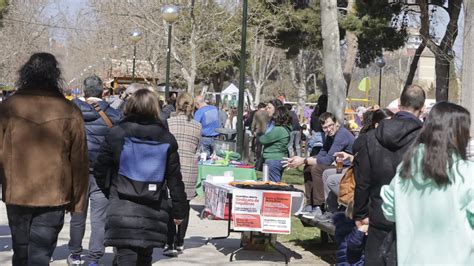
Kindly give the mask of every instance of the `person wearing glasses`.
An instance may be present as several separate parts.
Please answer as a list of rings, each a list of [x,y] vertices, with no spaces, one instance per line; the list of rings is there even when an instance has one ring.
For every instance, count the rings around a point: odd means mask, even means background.
[[[284,161],[284,167],[295,168],[305,164],[304,176],[305,192],[307,206],[302,211],[303,216],[312,219],[317,219],[323,216],[325,198],[324,197],[324,189],[322,175],[326,169],[335,168],[333,164],[335,161],[335,153],[343,151],[352,155],[352,147],[354,140],[354,135],[344,127],[340,126],[334,114],[327,112],[322,114],[319,119],[326,137],[322,148],[316,156],[305,158],[298,156],[291,157],[286,161]],[[344,166],[346,167],[350,165],[350,161],[345,159]]]

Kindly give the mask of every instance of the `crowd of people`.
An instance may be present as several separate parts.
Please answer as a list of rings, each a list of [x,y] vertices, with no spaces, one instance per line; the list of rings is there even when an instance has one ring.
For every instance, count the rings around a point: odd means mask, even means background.
[[[119,92],[119,96],[105,101],[102,79],[94,75],[83,80],[83,96],[69,100],[64,97],[61,71],[54,55],[36,52],[20,69],[16,92],[0,103],[0,170],[2,190],[12,237],[13,265],[49,265],[66,213],[70,211],[69,265],[99,265],[107,246],[114,247],[116,265],[151,265],[153,249],[158,246],[166,256],[174,257],[183,252],[186,233],[189,222],[190,202],[194,197],[200,154],[212,159],[216,151],[215,144],[220,135],[218,128],[236,128],[236,110],[226,112],[207,102],[203,96],[194,97],[188,93],[172,94],[164,102],[154,90],[139,84],[132,84]],[[474,180],[470,175],[474,169],[474,163],[467,160],[470,120],[470,113],[461,106],[446,102],[437,103],[425,118],[421,121],[425,100],[425,92],[419,85],[409,85],[401,93],[398,113],[378,107],[359,109],[354,118],[343,122],[327,110],[327,96],[322,95],[313,109],[305,115],[309,125],[300,121],[292,106],[279,99],[259,104],[257,109],[248,113],[244,124],[252,136],[251,151],[255,153],[257,171],[268,166],[268,180],[281,183],[285,169],[303,167],[306,206],[300,214],[307,218],[335,224],[335,239],[339,245],[336,261],[342,265],[412,265],[417,264],[470,265],[474,264]],[[88,252],[84,257],[82,243],[89,208],[91,231]]]
[[[467,148],[469,140],[470,114],[464,107],[448,102],[440,102],[434,106],[423,122],[420,118],[424,112],[425,92],[420,86],[410,85],[405,88],[400,97],[398,112],[394,114],[388,109],[367,110],[363,115],[362,128],[355,136],[336,121],[334,115],[326,112],[319,115],[319,123],[322,130],[322,146],[309,157],[305,158],[297,156],[284,160],[285,166],[292,168],[304,165],[306,205],[302,216],[322,222],[332,222],[335,226],[335,239],[340,245],[337,254],[337,265],[472,265],[474,261],[474,179],[470,176],[474,163],[467,159]],[[345,168],[337,174],[336,157],[341,157]],[[341,182],[347,178],[351,182]],[[344,200],[341,194],[344,188]]]

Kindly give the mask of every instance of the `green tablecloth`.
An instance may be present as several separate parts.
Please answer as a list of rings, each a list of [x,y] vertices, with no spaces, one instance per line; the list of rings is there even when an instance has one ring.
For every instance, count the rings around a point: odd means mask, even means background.
[[[232,171],[235,180],[257,180],[256,173],[254,168],[245,168],[229,167],[223,166],[203,165],[199,165],[198,176],[196,187],[196,191],[198,195],[203,195],[203,180],[205,180],[208,175],[219,176],[223,176],[225,171]]]

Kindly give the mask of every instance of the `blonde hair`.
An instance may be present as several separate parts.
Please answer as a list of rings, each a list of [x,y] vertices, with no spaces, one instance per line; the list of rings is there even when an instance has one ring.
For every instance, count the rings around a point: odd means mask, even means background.
[[[158,101],[158,97],[157,93],[151,90],[147,89],[139,89],[130,96],[127,101],[125,105],[124,112],[124,116],[126,117],[134,115],[141,116],[153,117],[159,120],[160,118],[160,109]]]
[[[178,113],[182,113],[186,115],[188,117],[188,121],[189,121],[193,118],[194,108],[194,100],[190,93],[182,93],[177,97],[176,102],[176,108]]]

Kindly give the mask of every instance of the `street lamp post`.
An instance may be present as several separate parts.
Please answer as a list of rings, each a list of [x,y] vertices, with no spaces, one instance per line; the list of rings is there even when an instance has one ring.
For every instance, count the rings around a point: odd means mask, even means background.
[[[140,41],[142,37],[142,33],[140,31],[136,30],[135,30],[130,33],[129,38],[134,44],[133,58],[132,69],[132,83],[135,79],[135,72],[136,54],[136,44]]]
[[[245,83],[245,78],[246,72],[245,74],[246,58],[246,46],[247,24],[247,13],[248,1],[244,0],[242,2],[242,18],[241,35],[240,68],[239,73],[240,71],[239,90],[238,98],[237,129],[237,150],[242,156],[243,152],[244,132],[243,115]]]
[[[381,105],[381,93],[382,75],[382,71],[383,67],[387,64],[386,63],[383,57],[384,56],[379,56],[381,57],[377,57],[375,60],[376,65],[379,67],[379,89],[378,102],[379,108]]]
[[[169,95],[169,89],[170,63],[171,41],[172,23],[176,21],[178,19],[179,13],[179,9],[177,6],[173,5],[167,5],[162,8],[162,14],[163,18],[168,24],[168,36],[167,57],[166,71],[165,90],[165,99],[168,99]]]

